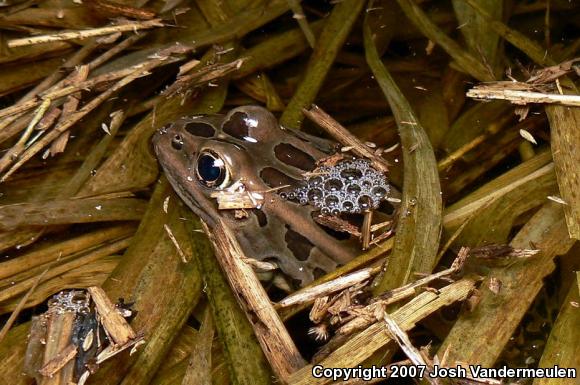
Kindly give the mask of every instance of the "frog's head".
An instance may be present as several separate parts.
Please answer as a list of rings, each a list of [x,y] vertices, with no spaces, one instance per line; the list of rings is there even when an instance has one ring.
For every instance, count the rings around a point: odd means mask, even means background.
[[[212,193],[228,189],[233,186],[243,185],[246,191],[264,192],[277,187],[298,185],[302,173],[314,169],[316,160],[324,154],[280,127],[274,115],[264,108],[256,106],[245,106],[233,109],[227,115],[219,115],[184,117],[162,128],[155,136],[153,141],[156,154],[169,180],[178,193],[193,210],[211,225],[216,217],[223,214],[217,211],[215,200],[211,198]]]

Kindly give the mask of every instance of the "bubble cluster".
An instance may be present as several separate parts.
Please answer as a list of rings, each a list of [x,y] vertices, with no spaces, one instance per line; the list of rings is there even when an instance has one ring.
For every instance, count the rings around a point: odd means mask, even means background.
[[[322,166],[313,171],[307,179],[306,184],[287,194],[287,198],[298,200],[301,205],[310,204],[320,209],[321,213],[325,215],[331,214],[336,215],[343,213],[358,213],[377,208],[382,200],[387,198],[389,191],[389,184],[384,174],[374,169],[369,161],[364,159],[348,159],[331,166]]]
[[[54,311],[60,313],[70,312],[79,313],[87,313],[89,310],[90,298],[86,291],[80,290],[72,290],[68,291],[62,291],[50,298],[48,302],[49,311]]]

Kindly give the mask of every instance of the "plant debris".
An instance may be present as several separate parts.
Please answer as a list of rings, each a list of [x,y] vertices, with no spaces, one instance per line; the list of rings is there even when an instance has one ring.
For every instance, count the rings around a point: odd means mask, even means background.
[[[44,383],[46,378],[51,378],[55,384],[67,384],[71,382],[84,384],[90,374],[94,374],[98,369],[98,365],[120,352],[143,343],[143,337],[136,334],[127,323],[115,305],[113,305],[100,288],[92,287],[86,291],[74,290],[60,292],[49,300],[48,311],[33,320],[31,337],[28,343],[25,366],[28,374],[36,378],[39,383]]]

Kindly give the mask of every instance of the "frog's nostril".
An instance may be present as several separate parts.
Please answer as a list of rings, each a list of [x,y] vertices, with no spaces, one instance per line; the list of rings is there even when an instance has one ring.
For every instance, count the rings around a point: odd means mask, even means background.
[[[172,140],[171,143],[172,147],[176,150],[181,150],[183,146],[183,140],[180,135],[175,135]]]

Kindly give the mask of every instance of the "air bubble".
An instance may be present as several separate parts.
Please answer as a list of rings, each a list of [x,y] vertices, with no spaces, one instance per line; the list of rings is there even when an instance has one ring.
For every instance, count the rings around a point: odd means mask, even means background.
[[[334,206],[338,205],[339,201],[338,197],[333,195],[329,195],[325,198],[325,202],[327,206]]]
[[[342,206],[345,211],[349,212],[353,209],[354,205],[353,202],[349,201],[344,201],[342,205]]]
[[[324,186],[326,190],[333,191],[333,192],[336,191],[341,190],[343,187],[343,182],[338,179],[331,179],[327,181],[326,182]]]
[[[361,192],[361,188],[359,185],[355,184],[350,184],[347,188],[347,192],[351,194],[357,194]]]
[[[366,195],[362,195],[358,200],[359,207],[364,211],[370,209],[372,205],[372,199],[368,196]]]
[[[321,199],[323,195],[322,191],[320,189],[315,188],[315,189],[310,190],[307,195],[309,200],[312,201],[316,201]]]
[[[361,170],[353,168],[349,168],[349,169],[342,170],[340,173],[341,177],[350,181],[356,180],[361,178],[363,174]]]
[[[377,197],[379,198],[383,198],[387,193],[387,191],[385,188],[378,186],[377,186],[372,189],[372,194]]]
[[[311,178],[308,183],[312,186],[316,186],[321,185],[323,181],[322,177],[318,176],[314,176],[316,177]]]

